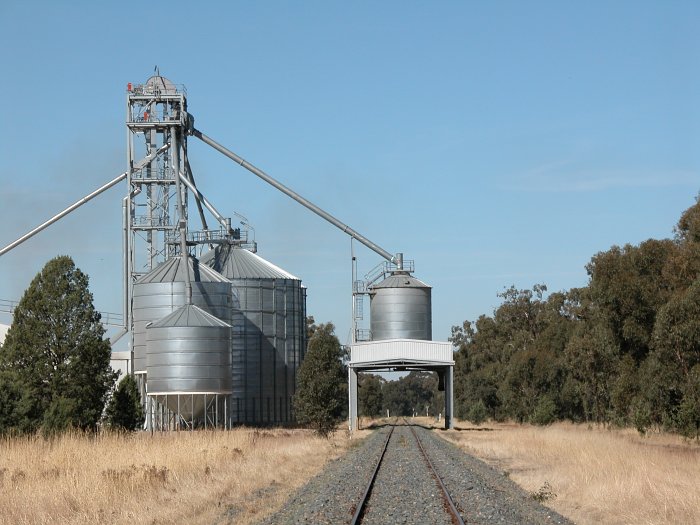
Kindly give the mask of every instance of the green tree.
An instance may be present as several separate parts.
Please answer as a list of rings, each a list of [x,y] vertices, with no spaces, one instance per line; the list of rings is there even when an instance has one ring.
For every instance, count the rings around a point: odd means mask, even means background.
[[[477,402],[472,405],[468,407],[466,414],[466,419],[474,424],[479,425],[488,419],[488,415],[487,410],[482,400],[478,400]]]
[[[590,276],[589,291],[591,299],[600,314],[601,320],[607,323],[619,345],[622,355],[631,354],[637,363],[642,362],[649,352],[651,336],[658,311],[671,297],[672,285],[668,278],[667,266],[678,257],[678,245],[669,239],[661,240],[650,239],[637,246],[627,244],[623,247],[613,246],[610,250],[596,254],[586,268]]]
[[[695,204],[683,212],[675,229],[676,236],[680,241],[691,242],[700,244],[700,195],[697,195]]]
[[[689,372],[683,390],[683,399],[679,407],[676,418],[676,426],[678,431],[683,435],[690,438],[700,439],[700,365],[695,365]]]
[[[512,286],[499,295],[504,301],[495,311],[493,317],[481,316],[474,325],[466,321],[462,327],[453,327],[452,342],[460,346],[456,358],[455,388],[457,417],[470,418],[474,407],[484,408],[493,419],[511,418],[521,421],[531,419],[543,396],[547,396],[549,410],[553,402],[556,416],[563,411],[559,405],[565,374],[562,355],[575,323],[572,312],[576,302],[567,294],[555,292],[545,299],[546,285],[536,283],[531,290],[519,290]]]
[[[652,372],[648,374],[644,392],[651,410],[652,422],[673,429],[686,433],[688,426],[685,421],[678,428],[679,419],[676,415],[681,406],[686,421],[694,410],[700,411],[700,407],[694,409],[694,381],[691,372],[700,366],[700,279],[682,292],[679,292],[666,304],[659,311],[652,338],[652,350],[646,368]]]
[[[294,399],[294,405],[296,418],[299,423],[313,426],[319,435],[326,437],[333,432],[347,402],[346,396],[347,390],[347,374],[342,362],[344,353],[338,339],[334,333],[334,327],[332,323],[326,323],[317,326],[308,344],[308,348],[303,362],[299,369],[297,390]]]
[[[675,229],[675,242],[678,248],[676,252],[669,260],[664,270],[665,277],[672,285],[673,290],[683,290],[692,284],[700,275],[700,195],[694,205],[684,211]]]
[[[387,381],[384,386],[383,393],[384,410],[389,410],[390,416],[412,416],[414,407],[407,390],[408,386],[405,381],[397,380],[395,381]]]
[[[500,400],[497,395],[499,382],[503,374],[503,359],[502,344],[496,323],[493,318],[483,315],[474,323],[466,320],[461,327],[453,327],[452,332],[451,342],[459,348],[455,356],[454,394],[455,398],[455,414],[458,418],[469,419],[469,413],[474,405],[479,402],[484,406],[491,418],[495,419],[500,409]]]
[[[0,433],[9,433],[19,428],[19,405],[23,397],[22,386],[14,371],[10,370],[0,370]]]
[[[107,426],[111,429],[131,431],[140,429],[143,424],[144,416],[137,384],[132,375],[127,374],[118,384],[107,406],[105,416]]]
[[[622,357],[619,362],[617,368],[610,393],[610,400],[613,413],[613,422],[619,426],[624,426],[632,424],[636,426],[635,419],[639,420],[640,410],[641,407],[640,402],[642,391],[642,385],[640,381],[640,370],[631,355],[627,354]]]
[[[313,336],[318,327],[315,323],[314,316],[306,316],[305,318],[306,334],[306,338],[308,342]]]
[[[578,325],[566,347],[565,353],[566,363],[570,380],[576,387],[584,409],[585,420],[601,423],[607,421],[610,404],[610,391],[619,363],[619,349],[611,332],[604,323],[593,320]]]
[[[88,288],[88,277],[77,268],[70,257],[60,256],[49,261],[31,283],[18,304],[0,356],[0,370],[20,394],[12,411],[13,426],[17,431],[30,432],[41,428],[49,432],[71,427],[82,429],[94,429],[101,417],[107,396],[117,377],[109,365],[111,351],[109,342],[103,338],[104,329],[100,322],[100,314],[94,309],[92,295]]]
[[[361,374],[358,383],[358,401],[360,414],[369,417],[374,417],[382,414],[383,406],[383,394],[382,389],[385,382],[380,376],[373,374]]]
[[[671,363],[679,376],[685,378],[693,366],[700,363],[700,279],[682,293],[678,293],[666,304],[660,310],[653,334],[653,345],[656,355],[662,362]]]
[[[444,411],[444,392],[438,390],[438,384],[439,380],[437,372],[421,371],[412,371],[395,381],[386,381],[383,386],[383,392],[384,410],[389,410],[391,416],[413,416],[414,410],[417,415],[426,415],[426,408],[430,414],[434,416]]]

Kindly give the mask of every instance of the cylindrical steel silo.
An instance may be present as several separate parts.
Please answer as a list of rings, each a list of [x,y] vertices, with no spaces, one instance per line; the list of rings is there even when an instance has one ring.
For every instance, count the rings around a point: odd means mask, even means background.
[[[431,287],[403,271],[396,271],[382,281],[370,287],[370,327],[372,340],[406,339],[432,340]]]
[[[206,400],[204,396],[227,395],[231,394],[231,376],[230,372],[231,360],[230,346],[231,340],[231,326],[195,305],[183,305],[164,318],[148,325],[146,332],[147,376],[147,388],[149,396],[155,396],[172,411],[177,413],[186,404],[179,401],[178,396],[185,396],[189,412],[182,415],[186,417],[199,418],[204,410]]]
[[[181,257],[175,257],[164,262],[139,279],[133,286],[133,303],[134,359],[133,370],[138,374],[146,373],[146,325],[163,318],[185,303],[185,267]],[[229,281],[206,265],[200,265],[196,258],[189,257],[188,262],[192,285],[192,302],[230,325],[231,315],[231,290]]]
[[[210,266],[231,281],[232,293],[232,392],[230,411],[232,423],[263,424],[292,422],[292,397],[295,391],[297,371],[305,351],[305,342],[306,291],[298,278],[251,252],[233,245],[223,244],[202,257],[202,262]]]

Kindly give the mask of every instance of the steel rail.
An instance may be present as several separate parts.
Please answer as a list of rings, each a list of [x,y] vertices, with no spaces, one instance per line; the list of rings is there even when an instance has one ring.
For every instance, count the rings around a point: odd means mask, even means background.
[[[389,441],[393,433],[395,426],[392,426],[384,444],[382,451],[369,481],[364,492],[359,504],[357,506],[354,514],[352,518],[351,525],[356,525],[360,523],[362,519],[368,499],[374,485],[375,480],[386,451],[387,450]]]
[[[412,425],[408,425],[417,443],[422,454],[428,465],[432,475],[440,487],[442,491],[446,506],[451,516],[452,520],[455,525],[465,525],[465,524],[450,495],[440,476],[438,474],[434,466],[424,448],[416,432]]]

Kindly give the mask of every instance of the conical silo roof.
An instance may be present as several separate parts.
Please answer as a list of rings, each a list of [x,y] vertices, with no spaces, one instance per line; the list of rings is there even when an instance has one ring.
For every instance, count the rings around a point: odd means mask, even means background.
[[[233,245],[224,244],[217,247],[213,250],[202,256],[201,261],[229,279],[281,279],[300,280],[300,279],[250,251]]]
[[[185,266],[183,263],[182,258],[178,256],[167,260],[139,279],[135,284],[159,283],[182,282],[186,281]],[[226,282],[227,279],[205,264],[201,264],[195,257],[188,257],[189,275],[190,279],[197,282]]]
[[[379,283],[371,285],[369,289],[392,288],[432,288],[427,284],[405,272],[395,272]]]
[[[195,305],[185,305],[180,307],[162,319],[150,324],[147,328],[187,327],[230,327],[230,325],[221,320]]]
[[[189,414],[193,419],[202,416],[205,411],[207,394],[222,394],[227,395],[231,393],[231,326],[196,306],[191,304],[181,306],[162,319],[149,325],[147,329],[147,350],[146,387],[149,396],[156,395],[191,394]],[[169,409],[182,415],[179,400],[176,398],[163,400]]]

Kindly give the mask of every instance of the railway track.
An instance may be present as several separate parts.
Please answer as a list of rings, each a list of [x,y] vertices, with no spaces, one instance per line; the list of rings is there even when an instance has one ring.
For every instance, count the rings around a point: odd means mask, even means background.
[[[466,522],[477,525],[571,525],[568,520],[551,509],[544,507],[500,472],[458,449],[425,428],[398,421],[380,427],[360,444],[335,461],[291,496],[284,505],[262,521],[263,525],[312,524],[389,524],[452,525]],[[449,487],[449,496],[445,495],[442,485]]]
[[[394,425],[388,434],[381,453],[361,499],[355,510],[351,523],[353,525],[377,523],[387,523],[393,517],[402,522],[406,521],[405,511],[416,518],[416,511],[422,508],[427,512],[421,518],[423,523],[450,523],[454,525],[464,525],[464,522],[443,481],[435,468],[414,427],[404,419],[402,425]],[[393,491],[390,482],[389,490],[375,490],[379,479],[386,484],[390,481],[402,483],[406,486],[418,487],[418,494],[423,488],[423,494],[429,496],[433,501],[422,500],[411,491],[397,494]],[[401,468],[401,459],[411,463],[411,468]],[[426,483],[426,478],[433,481],[434,493],[430,491],[430,482]],[[387,466],[390,462],[399,462],[399,469],[395,465]],[[405,429],[409,429],[411,438],[407,439]],[[434,515],[436,510],[443,512],[443,516]],[[386,475],[382,478],[381,473],[385,471]],[[396,428],[401,429],[395,434]]]

